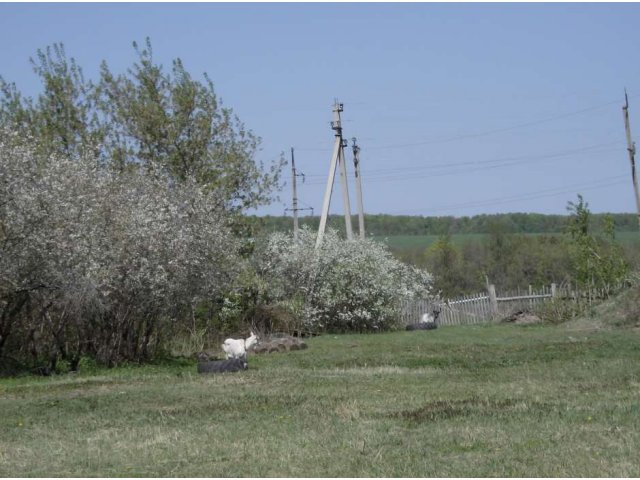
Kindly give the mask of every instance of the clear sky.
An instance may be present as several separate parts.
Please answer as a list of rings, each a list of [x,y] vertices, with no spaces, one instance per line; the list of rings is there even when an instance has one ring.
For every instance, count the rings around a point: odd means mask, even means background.
[[[130,43],[151,37],[155,59],[167,66],[178,56],[193,75],[210,74],[218,95],[263,142],[258,158],[268,163],[294,146],[297,166],[307,177],[299,188],[300,206],[310,206],[320,212],[334,137],[329,125],[334,97],[344,103],[343,122],[345,138],[359,138],[366,213],[457,216],[502,212],[565,213],[566,204],[581,192],[594,212],[633,212],[635,207],[622,113],[625,86],[629,93],[633,138],[640,136],[640,64],[638,60],[640,4],[339,4],[331,3],[309,4],[147,4],[5,4],[0,4],[0,75],[27,94],[36,95],[40,87],[27,59],[39,49],[55,42],[64,42],[68,56],[75,57],[87,76],[96,80],[100,61],[106,60],[114,72],[123,72],[136,58]],[[288,169],[285,173],[286,185],[280,200],[258,212],[280,215],[291,202]],[[337,178],[331,212],[343,212]],[[351,150],[347,149],[348,171],[353,173]],[[355,191],[351,183],[352,210],[355,214]]]

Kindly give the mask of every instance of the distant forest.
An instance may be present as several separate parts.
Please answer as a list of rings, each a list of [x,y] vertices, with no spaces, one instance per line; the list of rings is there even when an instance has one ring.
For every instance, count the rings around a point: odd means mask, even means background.
[[[485,214],[468,217],[441,216],[437,217],[390,215],[383,214],[373,215],[365,215],[365,227],[368,236],[417,235],[472,234],[488,234],[499,230],[504,233],[560,233],[565,230],[569,217],[568,215],[550,215],[534,213],[507,213],[503,214]],[[638,231],[638,222],[635,214],[625,213],[614,214],[592,214],[593,229],[597,231],[601,229],[607,216],[613,219],[616,232]],[[292,216],[251,216],[259,230],[268,232],[292,230]],[[300,226],[306,225],[313,229],[317,229],[319,224],[319,216],[303,216],[298,218]],[[339,215],[331,215],[328,220],[328,226],[344,232],[344,217]],[[357,230],[358,220],[355,214],[352,218],[353,228]]]

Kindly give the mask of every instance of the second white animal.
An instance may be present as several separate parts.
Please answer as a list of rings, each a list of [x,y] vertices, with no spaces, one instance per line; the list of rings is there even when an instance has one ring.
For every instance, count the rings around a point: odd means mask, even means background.
[[[251,336],[246,339],[235,339],[229,338],[224,341],[222,348],[224,350],[227,359],[240,359],[246,361],[246,351],[258,342],[258,337],[251,331]]]

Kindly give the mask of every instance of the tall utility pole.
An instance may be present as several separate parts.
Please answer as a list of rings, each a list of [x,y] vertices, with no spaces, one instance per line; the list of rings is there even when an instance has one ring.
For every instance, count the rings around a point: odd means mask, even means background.
[[[363,207],[362,190],[360,168],[360,162],[359,155],[360,147],[356,143],[356,137],[352,138],[353,143],[352,147],[353,153],[353,160],[354,164],[356,185],[356,189],[358,204],[359,226],[359,234],[361,239],[365,239],[364,212]]]
[[[628,96],[625,88],[625,106],[623,107],[623,111],[627,143],[631,168],[632,178],[635,196],[638,220],[640,226],[640,194],[638,189],[638,185],[635,164],[635,142],[632,141],[629,119],[628,108]]]
[[[313,207],[303,208],[298,208],[297,185],[297,177],[303,177],[303,184],[304,182],[304,174],[300,173],[297,173],[295,165],[294,153],[294,149],[295,148],[291,147],[291,154],[292,176],[292,209],[285,209],[285,213],[290,210],[293,212],[293,216],[294,238],[297,239],[298,235],[299,226],[298,221],[298,212],[304,210],[309,210],[313,213]]]
[[[294,150],[291,146],[291,154],[292,176],[292,183],[293,197],[292,202],[293,216],[294,234],[294,238],[297,239],[299,226],[298,223],[298,204],[296,184],[296,172],[294,156]]]
[[[316,249],[321,245],[326,227],[326,223],[330,205],[335,176],[336,168],[340,163],[340,175],[342,188],[346,233],[348,241],[353,239],[347,180],[346,165],[344,151],[345,142],[343,140],[340,114],[343,110],[343,105],[336,100],[333,107],[334,119],[331,123],[331,127],[335,133],[334,147],[324,197],[322,210],[316,245]]]

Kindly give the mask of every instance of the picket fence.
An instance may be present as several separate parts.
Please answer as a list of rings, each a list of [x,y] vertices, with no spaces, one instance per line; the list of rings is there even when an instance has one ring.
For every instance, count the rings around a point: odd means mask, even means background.
[[[609,297],[613,291],[619,288],[595,289],[582,290],[570,285],[557,286],[553,284],[535,290],[530,286],[526,289],[518,289],[514,291],[506,291],[497,296],[494,285],[490,285],[487,292],[462,296],[455,299],[433,301],[421,300],[403,301],[401,321],[406,325],[419,322],[423,314],[439,310],[438,321],[439,325],[455,325],[485,323],[494,320],[499,320],[519,311],[532,310],[555,297],[567,301],[592,303]]]

